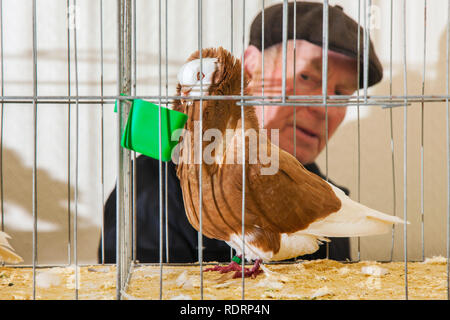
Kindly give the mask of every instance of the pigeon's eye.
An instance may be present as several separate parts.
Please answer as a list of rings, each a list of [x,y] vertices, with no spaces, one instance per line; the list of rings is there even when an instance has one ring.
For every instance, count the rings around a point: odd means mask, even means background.
[[[200,81],[200,72],[197,72],[197,80]],[[201,73],[202,76],[201,79],[204,79],[205,77],[204,73]]]
[[[308,76],[304,74],[300,74],[300,77],[304,80],[309,80],[309,76]]]

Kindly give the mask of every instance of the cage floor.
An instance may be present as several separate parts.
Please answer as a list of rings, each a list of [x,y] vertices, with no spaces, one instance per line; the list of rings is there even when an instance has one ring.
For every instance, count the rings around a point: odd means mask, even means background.
[[[405,299],[404,263],[400,262],[382,263],[367,261],[355,263],[341,263],[330,260],[303,261],[295,264],[273,264],[265,265],[266,271],[254,279],[245,279],[245,299]],[[447,267],[445,258],[439,257],[425,260],[425,262],[408,262],[408,289],[409,299],[447,299]],[[200,274],[198,266],[163,266],[163,299],[200,299]],[[74,299],[75,277],[73,267],[55,267],[51,268],[38,268],[36,276],[36,299]],[[79,299],[115,299],[116,270],[114,266],[95,265],[88,267],[81,267],[79,277]],[[0,300],[25,299],[32,299],[32,268],[2,267],[0,271]],[[160,281],[160,266],[135,266],[125,298],[132,299],[159,299]],[[203,299],[242,299],[242,279],[230,279],[230,274],[223,275],[216,272],[203,272]]]

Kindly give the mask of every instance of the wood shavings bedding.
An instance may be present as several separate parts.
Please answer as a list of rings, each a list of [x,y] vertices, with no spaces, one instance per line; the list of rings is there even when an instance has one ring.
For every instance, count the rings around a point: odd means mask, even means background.
[[[263,266],[265,272],[254,279],[245,279],[245,299],[286,299],[290,300],[329,299],[405,299],[404,278],[404,262],[381,263],[370,261],[363,261],[356,263],[341,263],[330,260],[303,261],[295,264],[271,264]],[[446,258],[434,257],[421,262],[408,262],[408,277],[409,299],[447,299],[447,273]],[[163,299],[200,299],[200,277],[199,266],[163,266]],[[37,273],[36,299],[75,299],[75,276],[73,267],[59,268],[38,268]],[[79,299],[115,299],[116,267],[98,265],[80,268],[79,281]],[[0,300],[25,299],[32,299],[32,268],[0,267]],[[134,268],[125,299],[159,299],[159,266],[146,266],[142,265]],[[215,272],[203,272],[204,299],[241,299],[241,279],[232,279]]]

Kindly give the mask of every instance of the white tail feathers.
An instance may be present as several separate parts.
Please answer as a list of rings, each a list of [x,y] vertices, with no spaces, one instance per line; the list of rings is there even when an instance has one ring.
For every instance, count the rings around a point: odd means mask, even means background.
[[[23,260],[20,256],[15,253],[13,248],[11,246],[8,241],[11,237],[7,234],[1,231],[0,232],[0,262],[13,263],[18,263],[23,262]]]
[[[337,197],[341,200],[342,206],[340,210],[331,214],[323,219],[313,223],[306,229],[301,232],[317,236],[334,237],[352,237],[367,236],[381,234],[391,231],[393,223],[405,223],[401,218],[376,211],[350,199],[343,191],[330,184]]]

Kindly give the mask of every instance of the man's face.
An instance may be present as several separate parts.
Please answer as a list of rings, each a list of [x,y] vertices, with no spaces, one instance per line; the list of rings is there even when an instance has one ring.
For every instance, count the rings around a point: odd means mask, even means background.
[[[282,106],[264,106],[264,127],[268,129],[279,129],[279,146],[290,153],[294,153],[294,133],[296,138],[295,154],[300,163],[307,164],[313,162],[326,145],[326,114],[325,107],[310,106],[306,107],[296,107],[294,123],[294,108]],[[286,76],[286,95],[322,95],[322,47],[310,43],[304,40],[288,40],[287,45]],[[328,95],[352,95],[357,88],[357,64],[356,60],[335,52],[329,51],[328,60]],[[265,50],[264,65],[264,95],[282,95],[282,45],[279,44]],[[246,69],[252,77],[249,88],[252,95],[262,95],[261,52],[255,47],[251,46],[246,50],[244,62]],[[328,107],[328,138],[332,136],[345,117],[346,107]],[[293,51],[294,41],[296,41],[296,50],[295,91],[294,88],[294,56]],[[262,123],[262,107],[256,107],[257,113],[261,125]]]

